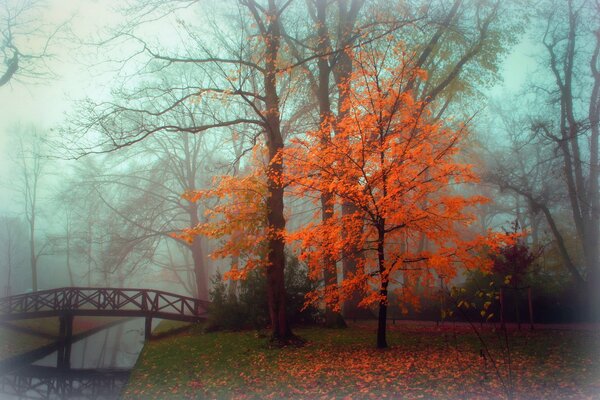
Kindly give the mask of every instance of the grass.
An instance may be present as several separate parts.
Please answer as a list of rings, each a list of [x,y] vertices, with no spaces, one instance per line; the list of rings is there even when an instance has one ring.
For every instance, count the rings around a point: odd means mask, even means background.
[[[270,348],[265,337],[255,332],[223,332],[203,333],[200,326],[182,333],[147,343],[141,355],[124,392],[125,399],[275,398],[457,398],[501,398],[506,396],[507,366],[501,349],[502,337],[488,330],[483,335],[497,364],[495,369],[490,359],[481,357],[481,343],[468,327],[448,325],[440,328],[430,324],[401,324],[390,327],[388,336],[390,348],[385,350],[374,349],[375,325],[362,323],[340,331],[306,327],[295,332],[308,341],[304,347]],[[600,331],[522,331],[510,333],[513,378],[516,398],[600,398]]]

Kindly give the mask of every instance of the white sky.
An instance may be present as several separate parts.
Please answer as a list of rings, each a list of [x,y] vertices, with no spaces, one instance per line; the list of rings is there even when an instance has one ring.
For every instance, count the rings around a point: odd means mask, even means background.
[[[14,129],[18,126],[34,125],[44,130],[59,126],[64,120],[66,112],[71,109],[72,101],[93,94],[98,88],[98,82],[90,73],[88,67],[78,61],[80,55],[76,44],[59,39],[52,43],[49,52],[52,56],[47,65],[53,76],[47,80],[17,79],[0,88],[0,215],[8,209],[16,213],[15,207],[10,205],[13,195],[9,192],[14,180],[12,162],[15,140]],[[109,11],[110,4],[116,4],[115,0],[49,0],[42,14],[30,15],[49,33],[56,27],[68,21],[73,31],[79,34],[92,35],[101,31],[109,21],[113,21],[116,16]],[[45,42],[41,35],[23,43],[23,51],[39,50]],[[10,3],[15,0],[2,0]]]
[[[47,129],[58,126],[64,121],[65,115],[72,107],[72,100],[81,99],[88,95],[92,97],[99,91],[106,91],[101,79],[91,74],[89,68],[79,62],[79,51],[73,43],[58,43],[50,50],[57,56],[50,61],[50,66],[57,78],[48,82],[24,83],[16,82],[0,87],[0,214],[7,209],[15,209],[7,204],[11,200],[6,189],[10,185],[12,168],[10,162],[12,151],[11,140],[11,129],[19,124],[24,125],[32,124]],[[118,4],[117,0],[49,0],[50,9],[43,13],[43,18],[51,25],[56,25],[71,18],[72,28],[78,34],[88,35],[98,33],[108,25],[114,25],[117,16],[109,11],[112,4]],[[504,83],[496,86],[489,93],[495,97],[517,91],[524,82],[528,74],[532,73],[535,67],[533,59],[527,55],[532,45],[529,41],[523,40],[506,59],[503,69]]]

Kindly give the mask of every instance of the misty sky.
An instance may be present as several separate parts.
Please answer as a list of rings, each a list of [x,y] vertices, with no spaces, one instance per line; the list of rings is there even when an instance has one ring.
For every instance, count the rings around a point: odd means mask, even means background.
[[[3,188],[0,198],[0,213],[8,211],[15,213],[20,209],[10,202],[15,197],[5,188],[10,187],[11,177],[11,145],[14,141],[14,128],[19,125],[34,125],[47,130],[58,127],[64,122],[66,113],[72,109],[73,101],[88,96],[94,98],[99,92],[108,90],[109,81],[108,75],[97,76],[102,67],[90,68],[91,64],[97,64],[102,61],[100,52],[97,59],[87,54],[82,58],[82,51],[73,41],[63,39],[66,33],[53,42],[50,52],[55,56],[47,63],[54,76],[46,80],[30,80],[14,81],[0,88],[0,181]],[[49,30],[69,20],[71,30],[80,37],[88,37],[101,34],[110,26],[115,26],[118,16],[111,12],[111,6],[119,3],[113,0],[48,0],[48,8],[41,16],[43,25]],[[503,65],[504,83],[498,85],[489,92],[495,96],[517,91],[525,81],[527,75],[535,70],[535,62],[530,56],[532,44],[524,37],[520,44],[515,46]],[[27,45],[33,48],[39,47],[42,37],[31,39]]]

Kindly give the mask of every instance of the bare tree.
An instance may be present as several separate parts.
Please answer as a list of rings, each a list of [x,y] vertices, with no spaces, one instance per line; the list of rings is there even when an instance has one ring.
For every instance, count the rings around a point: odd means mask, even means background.
[[[585,281],[583,271],[576,264],[576,256],[573,249],[569,249],[566,243],[565,233],[560,224],[557,217],[568,198],[567,190],[562,182],[563,176],[562,165],[552,148],[548,147],[544,140],[532,135],[531,131],[523,130],[523,126],[528,126],[527,119],[516,119],[516,112],[504,114],[503,122],[499,128],[507,133],[509,138],[509,146],[496,145],[496,149],[484,160],[486,164],[483,176],[485,180],[495,185],[502,191],[510,191],[520,198],[533,215],[542,214],[548,227],[552,234],[557,248],[565,266],[576,283],[582,287]],[[523,219],[518,217],[519,209],[508,211],[522,223]]]
[[[543,49],[538,80],[532,80],[529,111],[520,120],[514,113],[506,130],[512,133],[513,141],[512,156],[506,155],[491,167],[488,174],[495,183],[518,194],[536,211],[542,214],[554,238],[564,264],[579,289],[579,293],[585,294],[592,318],[600,317],[600,299],[597,288],[600,283],[600,221],[599,164],[600,66],[599,62],[600,44],[600,4],[587,0],[549,1],[540,2],[535,12],[540,23],[533,32]],[[558,221],[563,209],[569,209],[570,223],[579,244],[577,249],[567,247],[569,232]],[[578,248],[580,248],[583,261],[579,263]]]
[[[88,158],[77,163],[71,172],[72,176],[63,175],[63,181],[56,195],[56,200],[60,205],[57,210],[62,214],[65,225],[63,232],[53,237],[53,244],[57,253],[63,252],[67,257],[67,267],[71,264],[72,270],[68,274],[73,281],[90,287],[104,281],[106,273],[102,268],[102,257],[108,236],[107,232],[108,228],[106,221],[114,220],[114,215],[107,210],[93,188],[82,183],[91,181],[103,172],[104,163],[100,160]]]
[[[19,138],[17,148],[17,158],[15,161],[19,169],[17,190],[20,194],[23,204],[23,210],[28,227],[30,253],[29,257],[31,269],[31,285],[33,291],[37,291],[39,282],[38,277],[38,264],[40,256],[42,256],[47,244],[46,242],[39,246],[38,219],[39,215],[40,186],[45,170],[45,164],[46,160],[42,154],[42,140],[36,127],[29,127],[22,132],[23,136]]]
[[[541,108],[542,112],[532,117],[533,132],[553,148],[561,165],[563,182],[568,198],[573,223],[583,250],[584,264],[582,278],[576,280],[581,284],[587,280],[591,308],[595,318],[600,317],[600,296],[597,289],[600,282],[600,199],[599,185],[600,171],[598,150],[599,146],[600,94],[600,4],[590,0],[569,0],[565,2],[548,1],[543,3],[538,12],[543,22],[540,37],[546,53],[544,68],[550,73],[552,85],[540,85],[540,99],[544,99],[549,106]]]
[[[48,78],[51,74],[46,62],[50,55],[49,48],[58,33],[66,24],[66,22],[52,29],[41,23],[45,7],[44,2],[40,0],[3,0],[0,4],[0,87],[6,85],[12,80],[36,80]]]
[[[177,132],[200,133],[211,129],[241,125],[249,132],[254,132],[255,137],[261,135],[268,150],[268,180],[267,223],[272,234],[269,239],[269,247],[267,275],[267,292],[273,340],[285,342],[293,338],[286,314],[286,297],[284,283],[284,238],[282,234],[285,224],[283,195],[284,190],[280,177],[283,170],[283,162],[279,154],[284,145],[282,118],[286,115],[282,101],[281,92],[291,82],[288,78],[295,71],[289,64],[281,65],[284,58],[281,28],[286,10],[292,5],[291,0],[282,4],[274,0],[270,0],[263,4],[253,0],[240,0],[234,12],[238,15],[238,31],[228,39],[222,32],[215,32],[215,39],[222,45],[218,50],[203,42],[190,28],[186,27],[190,39],[195,43],[199,54],[180,54],[156,49],[138,37],[134,38],[143,54],[150,57],[154,68],[165,69],[175,65],[186,64],[195,65],[200,72],[210,67],[211,74],[202,74],[208,78],[192,87],[176,88],[168,87],[163,89],[162,95],[179,94],[167,107],[153,108],[157,105],[146,101],[136,104],[92,104],[88,110],[88,123],[81,126],[80,135],[84,135],[91,131],[100,131],[106,140],[87,152],[102,151],[131,145],[159,132]],[[211,121],[200,125],[179,125],[176,119],[168,121],[164,117],[194,99],[202,99],[201,121]],[[239,46],[238,38],[243,40]]]
[[[122,227],[118,230],[127,229],[127,236],[124,231],[120,236],[122,252],[129,245],[132,252],[125,252],[113,260],[115,269],[128,258],[133,263],[132,257],[142,256],[148,260],[170,269],[178,276],[181,269],[173,259],[172,247],[167,248],[167,254],[171,262],[160,262],[163,255],[159,248],[169,241],[177,241],[181,246],[175,247],[191,255],[191,269],[194,279],[189,292],[202,299],[208,299],[208,276],[205,238],[197,237],[190,243],[178,239],[170,235],[190,226],[196,226],[200,221],[202,209],[200,204],[182,199],[181,194],[199,189],[209,182],[211,165],[210,161],[215,152],[209,150],[204,137],[181,133],[182,134],[157,135],[136,147],[117,155],[117,160],[134,159],[143,159],[143,163],[137,162],[128,163],[118,162],[113,172],[108,168],[80,184],[88,188],[108,209],[112,219],[116,219]],[[143,249],[142,253],[132,251],[136,248]],[[183,285],[187,288],[187,284],[182,280]]]

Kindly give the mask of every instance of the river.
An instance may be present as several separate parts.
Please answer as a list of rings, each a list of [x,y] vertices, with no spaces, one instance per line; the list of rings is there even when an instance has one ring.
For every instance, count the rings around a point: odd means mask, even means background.
[[[0,400],[24,399],[44,399],[51,400],[74,399],[118,399],[123,388],[127,382],[131,370],[134,366],[144,344],[144,318],[135,318],[103,330],[72,344],[69,369],[57,369],[57,351],[28,365],[0,376]]]

